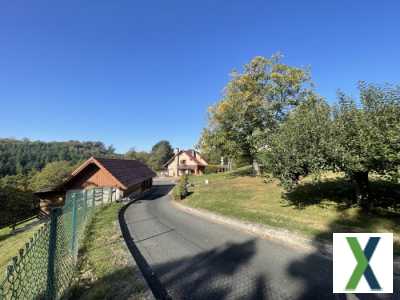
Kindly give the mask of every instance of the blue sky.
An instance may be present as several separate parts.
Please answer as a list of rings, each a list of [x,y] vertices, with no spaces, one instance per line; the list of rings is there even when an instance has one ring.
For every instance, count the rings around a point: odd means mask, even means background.
[[[278,51],[283,53],[287,64],[298,66],[310,66],[317,91],[332,102],[338,88],[352,95],[357,95],[356,84],[358,80],[400,83],[400,1],[349,0],[311,1],[240,1],[234,0],[170,1],[120,1],[114,0],[24,1],[15,0],[0,2],[0,137],[9,137],[47,140],[100,140],[108,145],[113,144],[120,153],[132,148],[149,150],[159,139],[168,139],[175,147],[188,148],[197,142],[201,130],[206,124],[208,107],[219,99],[232,69],[238,69],[256,55],[269,56]]]

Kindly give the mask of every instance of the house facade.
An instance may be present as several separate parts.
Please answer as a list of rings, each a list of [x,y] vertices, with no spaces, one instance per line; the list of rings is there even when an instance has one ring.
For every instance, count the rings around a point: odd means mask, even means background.
[[[166,170],[166,175],[175,177],[180,176],[185,174],[192,175],[202,175],[205,169],[208,164],[198,151],[190,149],[191,150],[180,150],[176,150],[174,155],[164,166]]]
[[[48,212],[51,206],[60,206],[64,204],[66,194],[70,191],[73,191],[100,187],[113,189],[113,196],[117,199],[135,194],[139,194],[151,188],[152,184],[152,180],[156,175],[151,169],[141,162],[136,160],[129,160],[91,157],[75,170],[71,174],[69,178],[60,185],[53,188],[41,190],[35,193],[40,199],[40,206],[43,211]]]

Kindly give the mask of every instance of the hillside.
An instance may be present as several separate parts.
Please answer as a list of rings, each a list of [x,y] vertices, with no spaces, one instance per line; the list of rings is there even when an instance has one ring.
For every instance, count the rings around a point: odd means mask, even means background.
[[[0,177],[8,175],[13,175],[21,173],[25,174],[32,170],[41,170],[47,163],[55,161],[67,161],[72,163],[76,163],[93,155],[102,156],[114,156],[115,152],[112,146],[106,147],[102,142],[94,141],[87,141],[83,142],[77,141],[53,142],[33,141],[26,139],[21,140],[11,139],[0,139]]]

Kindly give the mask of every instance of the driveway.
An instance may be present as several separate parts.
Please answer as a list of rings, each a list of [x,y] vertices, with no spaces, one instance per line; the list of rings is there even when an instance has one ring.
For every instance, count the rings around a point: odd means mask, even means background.
[[[167,181],[158,181],[148,196],[130,205],[124,215],[131,236],[140,252],[169,294],[174,299],[346,299],[346,295],[332,295],[332,266],[330,261],[316,253],[307,253],[271,240],[260,239],[247,233],[241,232],[224,225],[212,223],[204,219],[183,212],[175,208],[167,195],[173,185]],[[376,299],[375,295],[365,295],[350,299]],[[381,299],[394,299],[393,295],[381,295]]]

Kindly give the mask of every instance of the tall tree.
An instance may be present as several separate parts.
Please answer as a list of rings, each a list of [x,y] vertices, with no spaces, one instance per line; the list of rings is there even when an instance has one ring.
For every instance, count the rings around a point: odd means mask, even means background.
[[[284,187],[290,190],[299,180],[301,176],[305,176],[311,173],[315,174],[322,170],[330,169],[331,167],[327,153],[332,144],[331,125],[331,111],[329,106],[323,99],[316,95],[309,95],[306,101],[302,103],[291,112],[286,120],[270,138],[268,147],[261,151],[260,155],[267,169],[274,177],[279,178]]]
[[[359,105],[355,100],[339,92],[339,103],[331,110],[323,100],[310,99],[291,112],[287,120],[272,137],[269,146],[265,151],[265,158],[266,164],[275,176],[281,179],[285,186],[290,187],[297,182],[300,176],[327,169],[345,172],[354,184],[356,199],[361,207],[368,210],[373,203],[369,196],[369,174],[373,172],[393,178],[399,176],[400,164],[400,87],[386,86],[382,87],[361,82],[359,85],[360,95]]]
[[[129,159],[133,159],[138,160],[144,163],[145,164],[150,165],[150,158],[151,154],[145,151],[136,151],[135,148],[131,148],[125,155],[125,158]]]
[[[343,93],[339,93],[339,102],[334,111],[334,121],[333,126],[334,142],[332,146],[330,155],[335,167],[345,172],[351,178],[355,185],[357,201],[362,207],[369,209],[372,204],[369,197],[369,173],[374,172],[392,177],[397,176],[400,166],[400,86],[380,86],[359,82],[360,96],[360,105],[353,99],[344,95]]]
[[[160,170],[162,167],[174,154],[173,150],[169,142],[165,140],[161,140],[153,146],[150,155],[150,165],[156,170]]]
[[[204,154],[216,148],[230,157],[250,163],[256,156],[259,149],[265,145],[266,138],[285,117],[290,108],[299,104],[307,92],[307,85],[310,81],[309,71],[282,64],[280,55],[275,55],[270,58],[256,57],[244,66],[244,73],[233,72],[231,81],[227,85],[222,99],[209,109],[209,123],[208,128],[204,130],[199,142],[199,146]]]
[[[41,172],[36,173],[31,180],[31,188],[35,191],[39,190],[43,188],[52,187],[56,186],[62,183],[70,174],[73,170],[74,166],[72,166],[69,162],[63,161],[59,161],[55,162],[51,162],[44,167]]]

